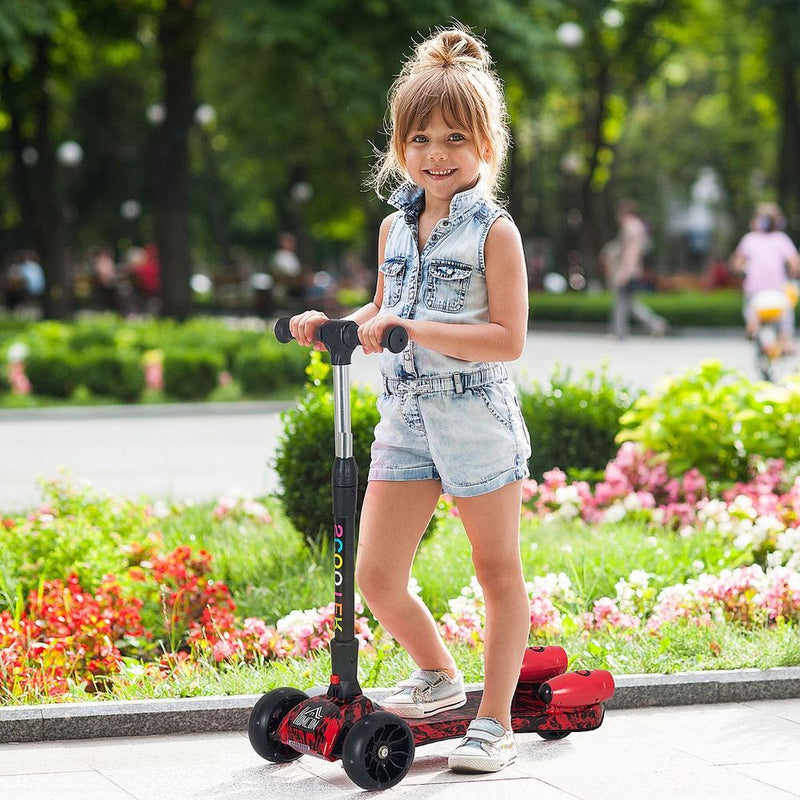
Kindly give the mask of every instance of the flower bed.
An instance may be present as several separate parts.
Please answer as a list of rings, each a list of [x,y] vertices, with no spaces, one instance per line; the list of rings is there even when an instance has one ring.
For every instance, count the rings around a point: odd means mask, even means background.
[[[46,487],[47,501],[30,515],[4,518],[0,534],[4,538],[0,574],[15,570],[21,578],[13,585],[4,578],[0,598],[0,702],[33,702],[106,692],[136,674],[154,681],[207,669],[265,665],[317,657],[332,635],[333,604],[288,611],[276,618],[242,612],[236,602],[252,579],[232,589],[215,574],[215,559],[200,543],[175,544],[177,534],[187,537],[185,521],[205,519],[210,531],[227,530],[240,544],[239,561],[248,562],[245,541],[252,536],[254,553],[270,535],[285,554],[293,547],[284,525],[263,503],[237,494],[206,508],[154,506],[92,496],[89,491],[58,481]],[[568,481],[560,469],[547,473],[541,483],[526,482],[523,507],[523,539],[531,548],[565,523],[577,542],[585,534],[631,526],[635,536],[655,544],[676,540],[690,544],[706,537],[724,543],[727,561],[696,557],[675,567],[682,580],[669,580],[651,570],[634,569],[623,575],[595,575],[592,581],[576,581],[578,570],[551,569],[528,582],[532,636],[536,641],[565,640],[584,643],[588,656],[619,669],[621,662],[609,662],[612,643],[636,642],[637,647],[669,648],[676,629],[713,631],[716,638],[707,644],[713,655],[722,626],[755,635],[795,628],[800,620],[800,478],[779,461],[754,461],[752,479],[726,488],[714,488],[695,470],[670,478],[663,458],[626,442],[596,485]],[[462,561],[464,589],[435,608],[445,639],[479,654],[482,647],[485,616],[481,589]],[[394,644],[358,603],[357,633],[374,681]],[[313,550],[302,550],[285,587],[311,578]],[[444,534],[437,531],[422,547],[442,547]],[[614,586],[613,594],[593,590],[602,580]],[[445,498],[441,509],[455,516],[454,506]],[[276,569],[289,570],[289,562],[280,557]],[[219,541],[218,558],[228,547]]]

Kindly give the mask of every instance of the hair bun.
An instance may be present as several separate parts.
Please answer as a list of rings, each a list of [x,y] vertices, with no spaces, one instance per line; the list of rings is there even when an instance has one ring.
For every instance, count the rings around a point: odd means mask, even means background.
[[[423,68],[434,67],[470,66],[487,69],[491,66],[491,59],[487,51],[479,40],[465,31],[455,28],[443,30],[419,45],[415,60],[418,66]]]

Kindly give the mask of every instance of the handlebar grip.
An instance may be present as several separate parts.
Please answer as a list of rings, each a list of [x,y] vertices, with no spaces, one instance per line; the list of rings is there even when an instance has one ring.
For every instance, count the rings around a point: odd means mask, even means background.
[[[293,337],[289,328],[290,317],[281,317],[276,322],[274,326],[274,335],[279,342],[286,344],[293,340]]]
[[[381,342],[382,346],[393,353],[398,353],[404,350],[408,343],[408,334],[405,328],[401,326],[395,326],[386,331]]]
[[[385,332],[381,343],[383,347],[394,353],[398,353],[405,349],[408,343],[408,334],[405,328],[399,325],[391,328]],[[277,340],[282,343],[289,343],[294,339],[289,328],[290,317],[281,317],[276,322],[274,326],[274,334]]]

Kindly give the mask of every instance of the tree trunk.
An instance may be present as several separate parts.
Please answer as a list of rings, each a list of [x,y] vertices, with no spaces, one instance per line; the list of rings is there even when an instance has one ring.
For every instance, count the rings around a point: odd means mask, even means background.
[[[156,243],[158,247],[161,270],[162,314],[180,320],[188,319],[192,310],[190,282],[192,272],[190,214],[190,189],[189,138],[195,107],[195,85],[194,66],[198,35],[197,2],[182,0],[168,0],[161,16],[158,40],[160,46],[163,81],[164,122],[157,131],[154,152],[153,196]]]
[[[784,64],[781,70],[781,94],[779,106],[781,123],[779,130],[778,169],[777,181],[779,202],[786,215],[794,233],[800,228],[800,102],[798,98],[798,88],[795,71],[795,64]]]

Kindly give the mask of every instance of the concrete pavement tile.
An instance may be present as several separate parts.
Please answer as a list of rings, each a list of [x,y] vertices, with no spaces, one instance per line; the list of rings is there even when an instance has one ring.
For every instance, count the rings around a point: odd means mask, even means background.
[[[745,704],[723,704],[715,706],[713,715],[702,707],[683,707],[664,709],[643,709],[633,712],[629,721],[620,720],[620,724],[630,723],[633,729],[646,727],[648,739],[714,764],[750,763],[763,761],[786,760],[796,757],[800,731],[798,724],[769,713],[760,706],[764,701]]]
[[[521,748],[521,765],[533,777],[581,800],[615,800],[641,798],[648,800],[727,800],[790,800],[785,792],[759,783],[748,777],[679,752],[664,745],[620,739],[592,743],[588,735],[580,740],[577,735],[573,741],[531,743]]]
[[[800,698],[794,699],[766,700],[757,702],[759,703],[754,706],[758,709],[786,720],[800,724]]]
[[[178,735],[70,741],[70,751],[83,763],[104,773],[109,765],[124,769],[129,767],[138,768],[143,764],[160,767],[169,770],[179,764],[184,769],[190,769],[196,766],[207,766],[225,768],[232,763],[251,763],[255,758],[257,764],[260,760],[241,731],[226,733]]]
[[[341,798],[363,796],[363,791],[351,784],[342,773],[345,784],[341,786],[334,785],[310,773],[296,762],[278,765],[261,762],[247,767],[237,763],[226,768],[193,766],[190,770],[181,770],[179,764],[170,770],[144,768],[121,770],[107,770],[108,777],[129,792],[138,800],[265,800],[295,800],[312,797],[316,800],[337,800]]]
[[[37,774],[45,770],[51,772],[79,772],[93,769],[91,765],[76,753],[71,743],[35,742],[37,743],[16,743],[0,745],[0,776],[17,776]]]
[[[505,778],[488,782],[481,776],[466,777],[462,776],[460,780],[451,784],[433,784],[422,786],[403,782],[389,792],[412,800],[487,800],[520,800],[520,798],[532,798],[536,800],[575,800],[575,796],[532,778]]]
[[[0,800],[66,800],[138,800],[135,795],[130,794],[103,776],[93,771],[80,771],[78,772],[51,772],[32,775],[13,775],[4,777],[0,784]]]
[[[789,793],[795,797],[800,797],[800,760],[729,766],[729,769],[767,785],[777,788]]]

